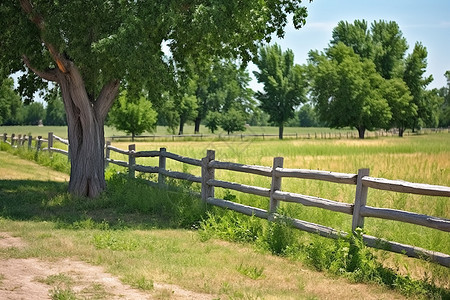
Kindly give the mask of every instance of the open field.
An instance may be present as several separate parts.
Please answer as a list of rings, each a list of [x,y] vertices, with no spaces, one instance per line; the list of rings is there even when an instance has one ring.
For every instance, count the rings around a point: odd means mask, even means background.
[[[204,157],[207,149],[215,149],[217,160],[259,165],[270,166],[274,156],[284,156],[284,167],[322,170],[349,173],[356,173],[359,168],[370,168],[370,176],[414,182],[450,186],[450,135],[447,133],[405,137],[401,139],[396,137],[361,140],[304,140],[262,141],[258,140],[206,142],[136,142],[136,150],[156,150],[163,146],[170,152],[199,159]],[[449,233],[413,225],[391,221],[369,218],[366,222],[365,230],[369,234],[395,241],[446,253],[450,253],[450,237]],[[371,206],[405,210],[450,219],[450,202],[448,198],[402,194],[370,189],[367,204]],[[282,190],[349,203],[354,202],[354,187],[310,180],[283,179]],[[352,217],[315,208],[308,208],[300,205],[284,204],[290,215],[296,218],[340,229],[350,232]],[[269,188],[270,178],[221,170],[216,172],[216,179]],[[246,204],[267,209],[269,204],[268,199],[233,192],[237,197],[237,201]],[[168,169],[193,173],[200,176],[200,168],[168,160]],[[158,165],[157,159],[138,158],[136,163],[144,165]],[[128,142],[113,143],[113,145],[127,150]],[[113,159],[128,160],[124,155],[114,154]],[[223,190],[216,188],[216,193],[220,198],[226,194]]]
[[[372,299],[405,299],[400,294],[377,285],[369,284],[353,284],[343,278],[331,278],[324,273],[313,271],[302,263],[270,255],[247,246],[212,239],[204,241],[194,230],[152,228],[150,215],[135,213],[125,213],[112,205],[105,205],[105,199],[96,202],[70,198],[65,193],[66,184],[54,181],[48,182],[46,177],[39,177],[40,171],[48,175],[48,169],[20,159],[2,151],[0,155],[0,165],[9,162],[8,169],[16,170],[14,180],[10,179],[5,168],[0,173],[0,266],[0,297],[15,299],[28,296],[32,293],[44,297],[49,294],[55,299],[142,299],[146,297],[153,299]],[[59,174],[60,181],[64,181],[64,174]],[[118,277],[126,286],[116,282]]]
[[[40,135],[44,137],[46,136],[48,132],[52,132],[56,135],[67,139],[67,126],[44,126],[40,127],[36,126],[0,126],[0,134],[7,133],[10,135],[13,133],[18,134],[30,134],[35,137]],[[334,137],[340,133],[344,137],[347,133],[357,135],[357,131],[348,129],[313,128],[291,127],[285,127],[284,133],[287,135],[307,136],[309,133],[312,138],[316,133],[318,137],[327,135],[328,138],[331,134]],[[236,132],[233,134],[256,135],[274,135],[275,139],[278,135],[278,128],[269,126],[251,126],[242,132]],[[105,126],[105,137],[122,136],[126,135],[126,133],[115,129],[111,127]],[[141,135],[171,135],[166,126],[158,126],[154,132],[146,132]],[[185,125],[184,134],[189,135],[194,134],[194,125]],[[211,135],[210,131],[202,125],[200,128],[200,134]],[[226,136],[226,132],[219,130],[214,134],[218,137],[221,136]]]
[[[274,156],[281,156],[285,158],[284,166],[288,168],[314,169],[338,172],[357,173],[358,168],[371,168],[370,176],[414,182],[450,186],[450,133],[400,137],[387,137],[375,139],[357,140],[336,139],[328,140],[301,139],[297,140],[269,140],[251,139],[230,141],[136,142],[136,150],[156,150],[163,146],[170,152],[199,159],[204,157],[207,149],[215,149],[216,160],[270,166]],[[436,251],[450,253],[450,234],[414,225],[370,218],[366,220],[365,230],[371,235]],[[400,209],[450,219],[450,203],[448,198],[408,195],[370,189],[367,204],[371,206]],[[441,285],[449,287],[449,269],[398,255],[377,251],[377,255],[388,266],[417,278],[432,278]],[[284,178],[282,185],[283,191],[295,192],[350,203],[354,202],[354,187],[315,181]],[[313,208],[284,204],[282,208],[290,216],[350,232],[351,220],[349,216]],[[270,186],[270,179],[257,176],[221,170],[216,172],[216,178],[246,184],[265,187]],[[238,202],[267,209],[269,199],[232,192]],[[168,160],[168,169],[192,173],[200,176],[200,168]],[[136,163],[144,165],[158,165],[157,159],[138,158]],[[115,146],[126,150],[130,142],[113,142]],[[229,196],[229,192],[216,188],[217,197]],[[126,161],[127,157],[113,152],[112,158]],[[305,234],[300,236],[307,244],[312,235]],[[196,189],[195,183],[191,188]]]

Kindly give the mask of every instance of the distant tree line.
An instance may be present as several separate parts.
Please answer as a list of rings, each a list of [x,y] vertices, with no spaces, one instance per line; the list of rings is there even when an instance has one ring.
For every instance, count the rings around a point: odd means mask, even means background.
[[[64,107],[60,94],[56,88],[50,90],[43,96],[46,103],[46,107],[40,102],[34,102],[30,103],[21,101],[19,94],[14,89],[14,83],[12,78],[6,78],[1,82],[0,91],[0,125],[37,125],[41,123],[47,125],[63,126],[67,125]]]
[[[279,139],[283,138],[284,126],[316,127],[323,126],[334,128],[349,127],[355,128],[363,139],[366,130],[397,128],[401,137],[406,129],[416,130],[422,127],[450,127],[450,70],[445,73],[449,85],[438,89],[426,89],[434,78],[425,75],[428,55],[426,47],[417,41],[410,54],[406,55],[408,45],[396,22],[378,21],[369,25],[365,20],[357,20],[353,23],[341,21],[333,30],[332,38],[327,48],[320,52],[316,50],[310,51],[307,65],[294,64],[294,53],[290,50],[283,51],[279,45],[262,45],[254,62],[259,70],[254,72],[256,78],[263,86],[263,90],[255,92],[249,88],[251,78],[244,64],[237,61],[214,58],[210,56],[189,58],[182,64],[171,63],[173,78],[163,78],[158,86],[150,86],[145,90],[124,84],[108,116],[107,123],[134,136],[147,131],[151,132],[159,125],[167,126],[170,133],[184,134],[185,123],[194,124],[195,133],[199,132],[201,123],[214,133],[221,128],[229,134],[247,129],[245,125],[256,126],[272,125],[279,127]],[[1,81],[0,96],[0,125],[37,125],[40,121],[45,125],[66,125],[65,109],[59,91],[55,88],[47,91],[43,97],[47,104],[22,102],[14,88],[12,78]]]

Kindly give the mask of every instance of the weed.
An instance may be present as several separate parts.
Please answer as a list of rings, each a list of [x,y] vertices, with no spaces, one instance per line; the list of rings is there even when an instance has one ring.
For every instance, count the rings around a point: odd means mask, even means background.
[[[213,209],[214,212],[208,212],[206,216],[200,224],[200,235],[203,240],[206,240],[212,237],[216,237],[235,242],[245,242],[245,243],[257,241],[262,235],[263,221],[255,217],[244,217],[233,211],[221,211],[217,209]]]
[[[138,248],[140,244],[137,239],[123,236],[122,232],[104,231],[93,236],[93,242],[94,246],[98,249],[108,249],[116,251],[132,251]]]
[[[51,289],[49,295],[51,299],[56,300],[75,300],[77,299],[76,295],[72,289],[73,279],[69,276],[63,273],[58,274],[49,276],[44,279],[40,279],[39,281],[46,284],[55,287]]]
[[[83,295],[83,299],[108,299],[110,295],[102,284],[96,283],[92,283],[92,284],[85,288],[79,293]]]
[[[132,285],[140,289],[145,290],[153,290],[154,288],[154,284],[153,280],[149,280],[142,276],[143,277],[138,278],[134,284]]]
[[[243,265],[242,263],[237,267],[237,271],[243,275],[255,280],[259,279],[264,277],[263,270],[264,272],[264,267],[250,266]]]
[[[57,286],[61,286],[70,287],[73,283],[73,279],[69,276],[63,273],[61,273],[54,275],[50,275],[44,279],[39,280],[39,281],[48,285]]]
[[[73,290],[69,289],[63,289],[56,287],[57,288],[53,288],[50,292],[49,295],[52,300],[77,300],[76,294],[75,294]]]
[[[263,238],[264,245],[272,254],[281,255],[286,255],[290,248],[296,248],[296,240],[294,230],[290,219],[282,215],[277,215],[272,222],[269,222],[264,233]]]
[[[358,228],[353,235],[339,239],[333,242],[328,240],[317,240],[305,248],[308,254],[307,261],[318,270],[327,270],[332,273],[342,275],[355,282],[361,283],[362,282],[367,283],[368,282],[380,284],[399,291],[407,296],[415,295],[429,299],[444,299],[450,297],[450,291],[443,288],[439,288],[425,280],[415,280],[408,276],[404,276],[397,274],[394,270],[384,267],[376,258],[371,250],[364,245],[362,238],[362,230]]]

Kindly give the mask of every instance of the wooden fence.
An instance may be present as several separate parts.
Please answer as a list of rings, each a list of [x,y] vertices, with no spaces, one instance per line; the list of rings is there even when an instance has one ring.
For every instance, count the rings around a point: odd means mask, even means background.
[[[127,150],[116,148],[108,141],[105,147],[105,166],[110,163],[127,168],[130,176],[135,178],[135,172],[152,173],[158,174],[158,184],[163,185],[166,177],[201,183],[201,197],[204,202],[239,212],[246,215],[259,217],[271,221],[278,217],[277,211],[280,201],[295,203],[324,209],[345,214],[352,215],[352,231],[359,227],[363,229],[365,218],[378,218],[419,225],[450,233],[450,220],[411,212],[393,209],[372,207],[367,205],[368,188],[397,192],[433,196],[450,197],[450,187],[424,184],[370,177],[368,169],[360,169],[357,174],[339,173],[335,172],[284,168],[282,157],[274,157],[272,167],[241,164],[217,161],[213,150],[207,150],[206,156],[201,159],[196,159],[182,156],[169,152],[164,148],[152,151],[137,151],[134,144],[129,145]],[[354,203],[344,203],[317,197],[282,191],[282,181],[284,177],[325,181],[356,186],[355,191]],[[407,255],[411,257],[428,259],[444,266],[450,267],[450,255],[413,246],[385,240],[372,236],[363,234],[362,239],[367,246]],[[215,187],[229,189],[249,194],[267,197],[269,201],[267,210],[216,198],[214,192]],[[215,169],[221,169],[263,176],[271,178],[271,188],[266,188],[219,180],[215,178]],[[347,232],[339,231],[333,228],[296,219],[292,219],[292,225],[298,229],[326,237],[335,239],[347,236]],[[166,166],[166,159],[170,159],[190,165],[201,167],[201,176],[168,170]],[[158,166],[147,166],[136,164],[136,159],[142,157],[159,157]],[[47,142],[49,146],[45,150],[68,154],[65,150],[53,148],[53,138],[64,143],[68,142],[49,133]],[[128,161],[115,160],[110,158],[111,151],[128,156]],[[11,144],[16,140],[19,145],[23,139],[12,137]],[[40,136],[37,143],[44,141]],[[5,133],[3,141],[7,140]],[[28,141],[33,140],[29,136]]]
[[[153,141],[158,140],[172,141],[187,140],[207,140],[216,139],[221,140],[268,139],[278,138],[279,134],[257,133],[249,133],[231,134],[199,134],[165,135],[159,135],[155,134],[151,135],[138,135],[133,138],[139,140],[149,140]],[[311,128],[311,132],[307,133],[304,132],[300,133],[286,133],[282,136],[286,139],[358,139],[359,137],[357,132],[353,131],[335,132],[337,131],[332,132],[314,131],[314,128]],[[398,132],[395,128],[388,131],[384,130],[366,131],[365,138],[374,138],[392,136],[398,136]],[[450,128],[425,128],[413,133],[407,131],[403,132],[405,136],[413,134],[450,133]],[[131,140],[132,136],[127,135],[121,136],[112,136],[107,138],[113,141],[116,140]]]

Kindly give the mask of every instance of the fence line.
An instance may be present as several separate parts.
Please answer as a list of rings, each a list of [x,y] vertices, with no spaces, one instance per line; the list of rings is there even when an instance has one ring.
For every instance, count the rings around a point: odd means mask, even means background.
[[[161,165],[161,159],[158,166],[151,167],[151,172],[159,174],[158,182],[162,184],[161,178],[168,177],[187,180],[201,183],[201,197],[206,203],[264,219],[273,220],[280,216],[275,212],[280,201],[298,203],[307,206],[311,206],[352,215],[352,230],[364,227],[364,219],[370,217],[392,220],[424,226],[450,233],[450,220],[446,219],[393,209],[379,208],[367,206],[367,192],[369,188],[424,195],[450,197],[450,187],[415,183],[369,177],[369,169],[360,169],[357,174],[353,174],[297,169],[284,168],[282,164],[282,158],[274,158],[273,167],[250,165],[217,161],[213,150],[208,150],[206,156],[201,160],[184,157],[168,152],[163,148],[158,151],[152,151],[128,152],[128,156],[170,158],[188,164],[201,167],[201,177],[179,172],[167,171],[165,163]],[[327,199],[287,192],[281,190],[281,181],[283,177],[319,180],[333,182],[340,184],[356,185],[355,200],[353,204],[339,202]],[[363,234],[363,241],[367,246],[399,253],[405,254],[411,257],[428,259],[445,266],[450,267],[450,255],[428,250],[422,248],[386,240]],[[268,210],[241,204],[214,197],[214,187],[229,189],[241,192],[271,198]],[[215,169],[221,169],[258,175],[272,178],[271,189],[220,180],[215,179]],[[349,234],[333,228],[296,219],[292,219],[292,224],[295,228],[335,239]],[[141,165],[136,164],[133,169],[140,168],[145,172]],[[115,147],[106,146],[112,151]],[[124,149],[117,152],[124,154]],[[107,157],[108,161],[112,163],[111,159]]]
[[[352,215],[352,231],[364,227],[364,218],[378,218],[414,224],[439,230],[450,233],[450,219],[430,216],[399,210],[367,206],[367,198],[369,188],[381,190],[432,196],[450,197],[450,187],[376,178],[369,176],[369,169],[360,169],[357,174],[340,173],[334,172],[283,168],[283,157],[275,157],[272,167],[251,165],[216,161],[214,150],[207,150],[206,156],[201,159],[196,159],[182,156],[169,152],[164,148],[152,151],[137,151],[134,144],[129,145],[128,150],[116,148],[108,141],[105,147],[105,159],[106,165],[110,163],[128,168],[130,177],[135,177],[135,172],[158,173],[158,185],[165,185],[165,177],[169,177],[201,183],[201,197],[203,201],[210,204],[272,221],[281,216],[277,212],[280,201],[295,203]],[[350,204],[317,197],[282,191],[282,177],[335,182],[333,183],[356,185],[354,203]],[[396,242],[386,240],[363,234],[362,239],[367,246],[403,254],[417,258],[425,258],[450,268],[450,255]],[[214,193],[215,187],[228,189],[269,198],[268,210],[241,204],[226,200],[215,198]],[[215,179],[215,169],[221,169],[258,175],[272,178],[270,189],[266,188],[219,180]],[[292,226],[298,229],[334,239],[347,236],[347,232],[339,231],[333,228],[296,219],[292,219]],[[166,159],[171,159],[191,165],[201,167],[201,177],[186,173],[167,170],[166,165]],[[47,141],[39,137],[36,141],[36,149],[56,152],[68,155],[67,151],[52,147],[54,138],[62,142],[66,142],[49,132]],[[159,157],[158,166],[144,166],[136,163],[136,157]],[[11,135],[11,142],[6,141],[8,135],[4,134],[3,141],[18,146],[23,145],[25,140],[31,141],[32,137],[17,136]],[[112,151],[128,156],[128,161],[113,160],[109,157]],[[42,149],[42,142],[47,142],[48,146]]]
[[[235,139],[258,138],[266,139],[267,138],[278,138],[279,134],[267,134],[263,133],[259,134],[244,133],[238,134],[199,134],[165,135],[159,135],[155,134],[151,135],[142,135],[134,136],[134,139],[153,140],[173,140],[171,141],[186,139],[196,139],[200,140],[207,139]],[[357,133],[353,131],[337,132],[332,132],[314,131],[313,127],[310,128],[312,132],[306,133],[286,133],[282,136],[285,138],[298,139],[358,139],[359,137]],[[370,138],[370,137],[374,138],[392,136],[398,136],[398,131],[392,129],[387,131],[383,130],[371,131],[366,132],[365,137]],[[424,134],[439,133],[443,132],[448,133],[450,132],[450,128],[426,128],[413,133],[409,131],[405,131],[403,135],[407,136],[411,134]],[[123,135],[121,136],[112,136],[107,138],[113,141],[116,140],[131,140],[132,136]]]

